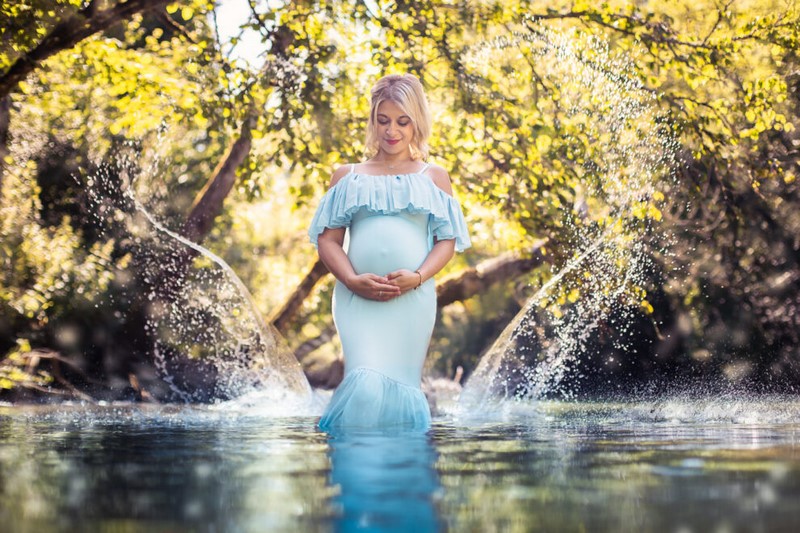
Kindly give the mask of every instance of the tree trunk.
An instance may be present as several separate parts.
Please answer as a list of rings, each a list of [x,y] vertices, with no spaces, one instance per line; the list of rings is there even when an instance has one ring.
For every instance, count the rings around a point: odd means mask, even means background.
[[[35,48],[17,58],[0,78],[0,98],[9,94],[24,78],[38,67],[40,63],[58,52],[71,48],[84,39],[98,32],[109,28],[119,23],[129,19],[134,15],[160,7],[172,0],[130,0],[117,4],[107,9],[97,10],[96,0],[92,0],[86,8],[69,16],[54,27]]]
[[[321,260],[317,259],[312,268],[295,290],[289,297],[283,305],[269,320],[284,336],[294,321],[303,303],[312,291],[316,284],[321,279],[328,273],[328,269]]]
[[[214,220],[222,211],[225,199],[232,189],[236,180],[236,171],[249,154],[252,142],[251,130],[256,126],[257,116],[252,110],[246,117],[242,125],[239,138],[235,141],[215,171],[213,176],[197,196],[180,232],[184,238],[199,244],[212,229]],[[166,299],[171,300],[181,290],[190,262],[198,254],[193,248],[182,247],[163,259],[164,263],[161,276],[158,281],[159,291]]]
[[[306,341],[297,348],[294,353],[297,359],[302,363],[304,358],[309,354],[326,343],[331,341],[337,332],[334,324],[330,323],[319,335]]]
[[[6,165],[5,159],[9,154],[8,141],[9,143],[10,111],[11,99],[9,95],[0,98],[0,197],[2,193],[3,178]]]
[[[256,128],[257,116],[251,111],[246,117],[242,125],[239,138],[235,141],[225,158],[216,169],[213,177],[206,185],[196,198],[182,229],[182,235],[193,242],[200,242],[210,232],[214,220],[222,211],[224,200],[231,191],[236,180],[236,171],[249,154],[252,143],[252,129]]]
[[[541,252],[544,240],[536,245],[529,256],[520,258],[515,254],[506,254],[483,262],[473,268],[467,269],[446,278],[437,285],[437,308],[442,308],[455,302],[465,300],[486,290],[493,284],[512,279],[532,270],[545,262],[545,257]]]

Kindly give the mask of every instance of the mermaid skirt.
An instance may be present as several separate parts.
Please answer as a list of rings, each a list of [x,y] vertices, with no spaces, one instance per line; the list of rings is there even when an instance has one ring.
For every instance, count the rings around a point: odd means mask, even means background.
[[[421,286],[387,302],[380,302],[359,297],[338,281],[334,289],[333,312],[345,359],[345,377],[333,395],[318,425],[324,429],[351,427],[370,428],[379,427],[428,428],[430,424],[430,411],[428,403],[420,388],[421,375],[436,316],[435,282],[431,279]],[[402,213],[398,215],[373,215],[355,216],[348,232],[348,256],[357,273],[370,272],[381,275],[403,268],[414,271],[422,264],[429,250],[426,214]]]
[[[428,402],[420,388],[407,385],[394,380],[377,371],[364,367],[360,367],[348,373],[335,392],[319,425],[324,429],[344,427],[361,428],[398,427],[416,429],[427,429],[430,425],[431,417]]]

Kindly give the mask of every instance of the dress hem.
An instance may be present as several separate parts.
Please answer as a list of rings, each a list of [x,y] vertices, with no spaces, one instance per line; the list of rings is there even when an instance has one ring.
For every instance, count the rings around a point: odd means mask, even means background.
[[[368,371],[377,374],[383,378],[400,386],[404,387],[409,388],[416,391],[421,391],[421,387],[408,384],[391,377],[388,375],[376,369],[362,365],[354,368],[345,374],[345,379],[351,374],[355,373],[361,370]]]

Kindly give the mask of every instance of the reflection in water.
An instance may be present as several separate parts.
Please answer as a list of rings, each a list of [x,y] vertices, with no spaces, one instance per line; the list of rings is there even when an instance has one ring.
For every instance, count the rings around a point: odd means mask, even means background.
[[[0,408],[0,531],[77,531],[174,532],[217,531],[310,531],[330,517],[326,484],[329,467],[325,452],[327,445],[308,419],[250,417],[191,408],[149,407],[95,408],[84,406],[66,407],[51,411]]]
[[[440,488],[434,467],[436,456],[428,434],[418,431],[386,430],[339,431],[329,436],[329,453],[332,464],[331,484],[338,488],[338,495],[333,499],[339,513],[336,523],[336,531],[413,531],[418,532],[437,531],[439,527],[434,501]]]
[[[800,520],[800,400],[778,397],[762,399],[661,400],[653,402],[595,403],[521,402],[502,419],[437,420],[428,434],[382,433],[325,434],[316,429],[317,417],[275,418],[257,407],[114,406],[0,407],[0,532],[166,532],[433,531],[797,531]]]

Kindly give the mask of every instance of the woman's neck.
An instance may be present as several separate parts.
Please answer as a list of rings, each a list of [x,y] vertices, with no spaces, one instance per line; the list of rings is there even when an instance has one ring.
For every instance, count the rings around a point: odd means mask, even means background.
[[[414,161],[409,152],[394,154],[389,154],[380,150],[373,158],[373,162],[395,166],[405,163]]]

